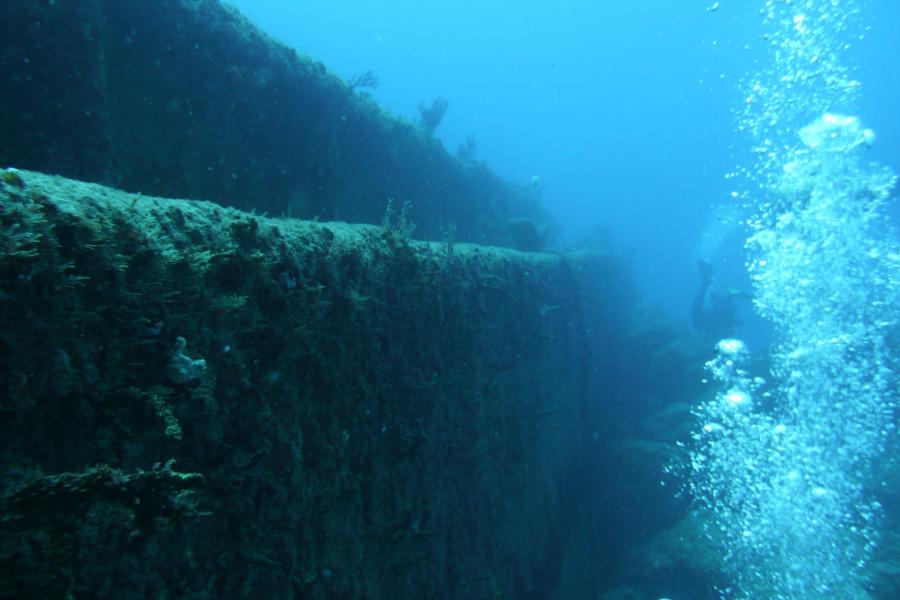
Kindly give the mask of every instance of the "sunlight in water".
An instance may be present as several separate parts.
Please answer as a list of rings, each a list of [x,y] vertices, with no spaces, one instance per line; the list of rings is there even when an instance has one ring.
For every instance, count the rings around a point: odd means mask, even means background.
[[[865,155],[876,136],[852,115],[861,84],[841,60],[852,40],[860,38],[862,13],[860,1],[818,0],[791,2],[769,0],[763,11],[772,58],[766,67],[745,80],[745,103],[739,112],[739,129],[753,135],[757,162],[744,170],[754,189],[748,191],[751,234],[747,243],[749,272],[754,282],[756,310],[775,324],[779,340],[771,355],[771,385],[748,373],[748,351],[738,340],[722,340],[707,368],[721,386],[719,394],[696,410],[701,421],[691,454],[689,488],[698,509],[707,514],[706,535],[720,548],[723,570],[733,584],[722,597],[755,598],[868,598],[866,569],[879,543],[882,510],[878,501],[887,444],[896,433],[897,383],[888,339],[897,333],[900,278],[900,249],[884,208],[896,179],[890,169],[868,162]]]

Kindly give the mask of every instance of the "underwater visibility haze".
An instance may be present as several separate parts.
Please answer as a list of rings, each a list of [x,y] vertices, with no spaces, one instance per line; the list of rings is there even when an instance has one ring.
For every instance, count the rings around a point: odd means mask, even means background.
[[[633,252],[636,279],[645,297],[678,318],[687,318],[698,278],[692,257],[716,261],[722,287],[747,287],[740,250],[744,236],[737,222],[744,219],[731,195],[741,184],[729,178],[749,151],[749,140],[736,131],[734,112],[742,102],[740,82],[747,73],[768,59],[758,2],[719,2],[678,2],[651,0],[642,3],[525,0],[512,5],[507,1],[294,3],[277,0],[235,1],[235,5],[279,39],[324,61],[329,68],[347,78],[370,68],[378,75],[379,86],[368,91],[383,105],[405,118],[417,119],[417,103],[441,96],[450,104],[437,134],[451,152],[473,137],[477,142],[477,156],[506,177],[525,182],[539,177],[545,203],[560,224],[560,245],[575,243],[594,226],[603,225],[621,246]],[[869,126],[879,132],[879,143],[872,152],[887,164],[900,153],[900,131],[892,109],[900,99],[900,80],[891,60],[900,37],[900,6],[885,1],[872,3],[864,40],[850,48],[867,91],[862,100]]]
[[[0,11],[0,234],[0,413],[5,433],[0,444],[0,598],[506,598],[527,600],[900,599],[900,463],[897,459],[900,343],[900,209],[896,200],[900,150],[900,3],[887,0],[409,1],[176,0],[66,3],[11,0]]]

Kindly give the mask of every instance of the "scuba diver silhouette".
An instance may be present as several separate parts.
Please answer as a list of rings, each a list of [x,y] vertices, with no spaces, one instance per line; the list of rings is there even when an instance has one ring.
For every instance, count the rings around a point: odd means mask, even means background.
[[[723,295],[712,290],[715,280],[712,266],[708,261],[700,259],[697,265],[701,280],[701,285],[693,301],[691,316],[694,328],[698,333],[715,340],[732,337],[740,322],[738,315],[738,299],[750,299],[750,294],[738,290],[730,289]]]

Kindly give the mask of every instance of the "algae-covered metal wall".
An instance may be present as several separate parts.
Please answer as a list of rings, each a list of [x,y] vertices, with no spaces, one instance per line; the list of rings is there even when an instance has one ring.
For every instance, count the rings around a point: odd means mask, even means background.
[[[584,479],[589,445],[595,441],[617,341],[619,266],[610,256],[533,254],[472,246],[413,242],[401,223],[379,227],[260,218],[210,203],[158,199],[30,172],[0,171],[0,394],[2,489],[0,497],[0,593],[3,597],[380,598],[547,598],[558,583],[568,542],[580,525],[575,516],[590,491]]]
[[[410,202],[420,238],[438,239],[453,222],[459,240],[499,245],[508,244],[507,221],[521,217],[546,222],[533,190],[504,182],[478,162],[456,160],[425,130],[385,114],[374,102],[326,71],[324,66],[265,36],[226,4],[215,0],[82,0],[77,2],[4,0],[0,12],[0,165],[33,169],[112,185],[125,190],[172,197],[203,198],[243,209],[277,215],[378,224],[390,197],[399,205]]]

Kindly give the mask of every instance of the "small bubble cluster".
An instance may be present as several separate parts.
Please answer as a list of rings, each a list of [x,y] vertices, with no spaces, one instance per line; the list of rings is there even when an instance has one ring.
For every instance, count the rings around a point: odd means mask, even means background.
[[[731,587],[721,591],[722,597],[787,599],[822,598],[869,598],[867,568],[880,538],[883,511],[877,497],[888,444],[896,434],[898,381],[893,366],[897,359],[888,340],[900,330],[900,248],[885,209],[897,179],[890,169],[866,161],[865,153],[876,137],[853,114],[861,85],[843,61],[851,44],[865,34],[860,0],[764,0],[762,10],[771,62],[745,80],[745,104],[739,112],[739,129],[752,135],[757,160],[745,169],[755,189],[748,192],[753,212],[747,245],[749,273],[754,283],[755,309],[776,326],[778,341],[771,353],[771,382],[749,374],[747,347],[739,340],[721,340],[706,367],[720,391],[696,409],[700,422],[692,443],[687,487],[697,509],[705,515],[705,536],[720,549],[722,571],[731,578]]]

